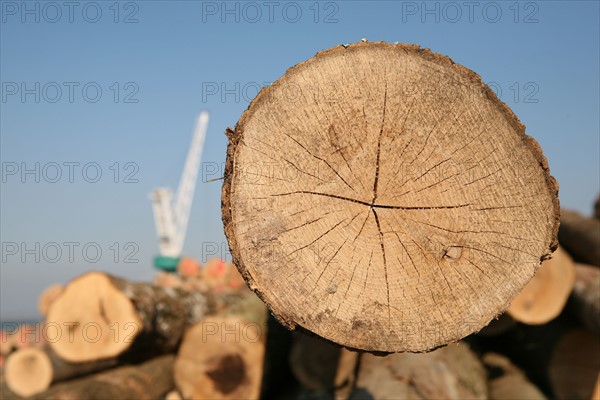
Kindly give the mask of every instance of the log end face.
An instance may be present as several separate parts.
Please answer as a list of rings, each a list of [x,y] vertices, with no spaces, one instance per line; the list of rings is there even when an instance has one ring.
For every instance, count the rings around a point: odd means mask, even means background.
[[[130,347],[134,338],[142,331],[142,323],[131,300],[111,282],[111,278],[103,273],[92,272],[83,275],[70,282],[50,308],[47,318],[47,323],[57,326],[61,334],[58,340],[53,340],[50,344],[53,350],[64,360],[72,362],[84,362],[117,356]]]
[[[560,246],[553,254],[552,258],[543,262],[532,279],[525,287],[513,300],[507,312],[513,319],[531,325],[539,325],[547,323],[557,317],[564,308],[575,283],[575,265],[572,259]]]
[[[43,392],[50,386],[53,376],[53,369],[50,359],[43,350],[35,348],[24,348],[10,355],[7,360],[5,367],[5,377],[8,387],[16,394],[20,396],[27,397]]]
[[[557,247],[558,211],[557,187],[537,142],[525,135],[525,128],[505,104],[501,103],[477,74],[444,57],[417,46],[359,43],[320,52],[312,59],[290,68],[282,78],[259,93],[239,120],[235,130],[230,132],[222,200],[223,221],[234,262],[248,283],[285,326],[292,328],[298,325],[342,346],[374,352],[425,351],[453,342],[482,328],[501,312],[533,276],[538,266]],[[266,174],[273,163],[276,171],[292,171],[298,179]],[[300,87],[302,95],[292,101],[284,95],[290,87]],[[248,166],[261,168],[254,175],[245,173]],[[340,118],[340,104],[344,104],[344,118]]]

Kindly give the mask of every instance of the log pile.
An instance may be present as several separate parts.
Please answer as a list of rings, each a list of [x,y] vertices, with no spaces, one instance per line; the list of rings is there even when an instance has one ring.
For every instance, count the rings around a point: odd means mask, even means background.
[[[132,282],[100,272],[89,272],[62,286],[53,286],[42,294],[38,307],[46,322],[33,328],[25,327],[2,336],[0,394],[6,399],[259,399],[560,399],[600,400],[600,199],[596,202],[594,218],[559,208],[556,184],[536,141],[527,136],[520,121],[473,72],[446,58],[414,46],[360,43],[319,53],[315,58],[289,70],[282,79],[260,93],[228,136],[229,142],[222,201],[225,230],[237,268],[216,258],[202,266],[191,258],[182,259],[175,273],[158,273],[153,283]],[[292,168],[299,180],[243,173],[245,167],[260,165],[266,157],[281,170]],[[309,82],[325,93],[302,92],[293,102],[282,91]],[[413,81],[417,93],[408,102],[396,82]],[[17,337],[37,332],[34,344]],[[423,169],[410,174],[405,164],[421,165]],[[453,164],[446,176],[441,165]]]
[[[77,277],[64,286],[54,285],[40,295],[39,310],[46,317],[45,322],[3,333],[1,351],[6,360],[2,368],[1,398],[68,399],[76,398],[103,399],[224,398],[258,398],[261,387],[266,328],[266,307],[245,285],[235,267],[220,260],[211,260],[202,268],[188,259],[183,259],[177,274],[158,273],[154,283],[133,282],[100,272],[90,272]]]

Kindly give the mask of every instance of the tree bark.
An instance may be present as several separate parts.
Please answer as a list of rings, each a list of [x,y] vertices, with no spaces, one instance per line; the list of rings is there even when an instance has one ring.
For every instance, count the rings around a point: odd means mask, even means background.
[[[359,43],[327,50],[287,71],[283,77],[259,93],[233,129],[226,131],[229,139],[222,197],[223,220],[234,262],[250,285],[284,325],[293,328],[298,325],[342,346],[374,352],[425,351],[457,340],[482,328],[501,312],[532,277],[540,263],[556,248],[559,209],[556,183],[538,144],[529,136],[517,118],[473,72],[440,55],[414,46],[379,43]]]
[[[438,349],[432,352],[424,354],[398,353],[381,358],[367,353],[362,356],[357,384],[358,393],[368,394],[377,399],[486,399],[488,390],[486,371],[479,360],[465,344],[458,344]]]
[[[125,400],[138,399],[163,399],[166,394],[173,389],[174,385],[172,371],[174,359],[174,355],[165,355],[153,359],[137,366],[127,366],[118,368],[87,377],[58,384],[31,399],[58,400],[85,399],[92,400],[121,399]]]
[[[585,217],[577,212],[561,209],[560,228],[558,234],[559,240],[561,244],[577,262],[600,266],[600,220],[595,218]]]
[[[574,287],[569,305],[570,311],[577,316],[584,326],[600,338],[600,269],[594,266],[582,264],[575,264],[576,278]]]
[[[187,330],[175,361],[174,374],[176,386],[185,399],[258,399],[260,392],[263,366],[264,348],[264,326],[234,316],[222,317],[207,317]]]
[[[97,272],[92,272],[80,276],[70,282],[50,307],[46,323],[57,328],[61,334],[59,338],[50,342],[52,349],[60,357],[69,362],[83,362],[120,356],[135,343],[140,347],[148,346],[145,350],[158,354],[173,351],[177,346],[186,327],[200,320],[214,306],[214,302],[205,294],[197,292],[191,293],[178,289],[161,287],[146,283],[133,283],[120,278]]]
[[[560,246],[550,259],[544,261],[533,278],[513,300],[506,313],[519,322],[534,325],[544,324],[557,317],[562,311],[566,304],[575,282],[575,264],[569,255]]]

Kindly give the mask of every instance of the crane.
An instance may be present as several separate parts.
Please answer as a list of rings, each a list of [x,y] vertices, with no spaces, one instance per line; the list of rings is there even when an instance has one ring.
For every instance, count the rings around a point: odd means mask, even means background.
[[[160,254],[154,258],[154,267],[169,271],[175,271],[180,259],[186,234],[197,177],[209,116],[207,112],[202,112],[198,117],[196,126],[175,198],[170,188],[155,188],[150,195],[152,201],[156,229],[159,241]]]

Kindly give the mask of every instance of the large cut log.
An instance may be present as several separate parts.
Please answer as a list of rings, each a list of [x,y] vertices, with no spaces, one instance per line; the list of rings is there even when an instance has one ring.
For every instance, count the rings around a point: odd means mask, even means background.
[[[229,141],[222,194],[222,209],[225,231],[234,261],[246,280],[282,323],[291,329],[299,325],[322,337],[347,347],[374,352],[425,351],[452,342],[479,330],[508,307],[513,297],[528,283],[542,261],[556,248],[559,213],[556,183],[538,144],[525,133],[525,127],[482,81],[478,75],[443,56],[415,46],[380,43],[359,43],[327,50],[292,68],[272,86],[263,88],[228,135]]]
[[[28,396],[43,392],[53,383],[71,379],[107,369],[116,366],[119,361],[115,358],[104,359],[81,363],[71,363],[60,358],[48,347],[42,348],[27,348],[18,350],[9,356],[5,369],[5,378],[8,385],[14,392],[23,396]]]
[[[496,353],[486,353],[482,359],[489,372],[489,396],[490,400],[545,400],[546,396],[532,383],[528,379],[524,373],[514,365],[505,357]]]
[[[136,366],[125,366],[85,377],[53,385],[50,389],[29,399],[60,400],[85,399],[90,400],[105,400],[158,399],[162,400],[167,393],[174,388],[173,375],[173,369],[174,355],[164,355]]]
[[[83,362],[118,356],[131,347],[134,342],[140,345],[146,343],[151,347],[147,350],[156,353],[162,353],[172,351],[176,348],[186,327],[200,320],[207,313],[212,303],[206,299],[208,294],[196,292],[191,293],[178,289],[161,287],[146,283],[135,283],[99,272],[91,272],[80,276],[71,281],[51,305],[47,317],[46,325],[56,326],[63,335],[49,343],[59,357],[71,362]]]
[[[592,265],[580,264],[575,264],[576,277],[574,286],[569,305],[570,311],[579,318],[583,325],[600,338],[600,269]]]
[[[358,393],[366,391],[370,396],[365,398],[385,399],[486,399],[488,390],[486,371],[479,360],[465,344],[454,344],[425,354],[402,353],[389,355],[383,358],[369,354],[364,354],[361,358],[357,387]]]
[[[566,304],[575,282],[575,264],[569,255],[559,246],[550,259],[544,261],[533,278],[513,300],[507,312],[511,317],[520,322],[528,324],[544,324],[558,316],[562,311]]]
[[[174,377],[177,388],[185,399],[255,399],[259,398],[263,367],[264,347],[264,326],[233,316],[224,317],[214,316],[203,320],[187,330],[177,355],[174,368]]]
[[[561,209],[560,226],[558,236],[561,243],[576,261],[593,265],[600,266],[600,219],[583,216],[577,212]]]

